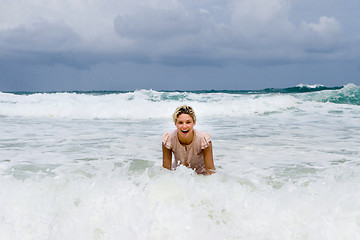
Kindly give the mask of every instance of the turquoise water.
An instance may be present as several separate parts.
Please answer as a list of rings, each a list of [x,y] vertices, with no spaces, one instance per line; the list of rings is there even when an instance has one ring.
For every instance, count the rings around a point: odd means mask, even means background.
[[[349,84],[338,88],[328,88],[321,86],[301,86],[285,89],[268,89],[260,91],[220,91],[172,92],[149,90],[140,90],[132,92],[64,92],[42,93],[0,93],[0,192],[0,239],[239,239],[335,239],[356,239],[360,237],[360,162],[360,125],[359,86]],[[213,137],[214,160],[217,173],[211,176],[197,176],[189,169],[181,167],[171,172],[161,168],[161,134],[174,128],[171,115],[177,106],[185,103],[194,107],[198,120],[196,127],[210,133]]]

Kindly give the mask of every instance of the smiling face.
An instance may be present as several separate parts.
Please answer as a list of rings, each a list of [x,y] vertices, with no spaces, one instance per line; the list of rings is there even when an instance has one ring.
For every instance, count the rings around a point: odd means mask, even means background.
[[[195,125],[195,123],[192,117],[188,114],[180,114],[177,119],[175,123],[176,127],[177,127],[178,135],[180,142],[187,144],[190,144],[194,135],[193,128]]]

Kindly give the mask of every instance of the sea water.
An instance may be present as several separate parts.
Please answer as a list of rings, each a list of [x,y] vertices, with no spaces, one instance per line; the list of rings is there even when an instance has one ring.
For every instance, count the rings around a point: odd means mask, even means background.
[[[267,89],[260,91],[200,91],[195,92],[140,90],[132,92],[64,92],[42,93],[0,93],[0,239],[43,240],[86,239],[180,239],[307,240],[352,240],[360,238],[360,87],[353,84],[338,88],[328,88],[321,86],[301,86],[285,89]],[[214,161],[217,173],[210,176],[198,175],[183,166],[171,172],[162,168],[161,135],[167,131],[174,129],[171,116],[176,107],[183,104],[189,104],[196,110],[198,120],[195,127],[212,134]]]

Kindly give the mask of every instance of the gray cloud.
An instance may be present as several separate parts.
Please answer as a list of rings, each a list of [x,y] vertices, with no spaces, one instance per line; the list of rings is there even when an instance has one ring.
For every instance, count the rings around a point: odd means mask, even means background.
[[[183,6],[170,9],[155,9],[150,6],[143,6],[139,11],[116,17],[114,21],[114,26],[118,35],[131,40],[138,52],[158,62],[178,65],[193,64],[197,61],[201,64],[222,64],[233,61],[247,64],[254,63],[263,64],[267,62],[279,63],[287,61],[292,62],[308,60],[330,60],[335,56],[346,56],[346,47],[341,24],[333,17],[320,16],[317,22],[307,22],[303,21],[297,25],[289,20],[290,1],[282,0],[265,1],[259,0],[246,0],[242,1],[230,1],[221,7],[230,17],[230,21],[215,21],[215,17],[211,16],[211,11],[206,9],[196,10],[188,9]],[[181,59],[185,60],[180,63]]]
[[[176,9],[164,9],[144,8],[140,8],[136,13],[117,16],[114,21],[115,31],[122,37],[128,37],[138,39],[148,38],[153,39],[167,39],[176,37],[180,37],[184,35],[193,35],[205,30],[213,25],[211,17],[205,10],[196,12],[189,12],[182,8]]]
[[[100,26],[87,26],[85,20],[80,18],[77,23],[59,7],[58,11],[59,21],[44,19],[23,25],[15,25],[11,28],[0,30],[0,40],[1,58],[12,56],[28,58],[36,58],[40,61],[54,61],[60,63],[78,66],[105,61],[123,60],[147,62],[155,62],[178,65],[195,64],[222,65],[232,61],[246,63],[258,62],[260,64],[274,60],[274,63],[281,62],[287,59],[291,62],[295,61],[331,59],[333,55],[340,57],[345,47],[341,24],[335,17],[319,16],[318,22],[310,22],[302,21],[297,25],[289,20],[291,5],[291,0],[274,0],[270,1],[256,0],[247,0],[239,1],[231,0],[221,4],[217,1],[203,1],[203,7],[195,6],[186,1],[151,1],[128,5],[123,0],[124,6],[123,10],[118,4],[117,16],[107,16],[105,10],[96,13],[108,20],[103,30]],[[87,7],[90,13],[94,11],[95,5],[82,5],[77,7]],[[109,28],[110,23],[113,27],[112,32]],[[44,8],[49,7],[43,2]],[[117,12],[113,8],[112,13]],[[75,10],[79,11],[74,4]]]
[[[45,52],[49,51],[50,52],[61,51],[78,48],[80,45],[80,39],[79,35],[74,32],[71,27],[66,24],[62,22],[51,23],[46,21],[39,21],[41,22],[36,22],[27,27],[23,26],[18,26],[10,29],[0,30],[0,49],[9,51],[22,51],[27,52],[32,51]]]
[[[30,70],[32,65],[44,76],[51,73],[50,69],[57,73],[65,72],[59,65],[69,70],[69,76],[78,71],[89,72],[100,71],[102,65],[118,65],[111,70],[115,74],[115,69],[125,69],[118,67],[132,63],[140,68],[151,67],[165,71],[157,66],[162,66],[170,71],[190,70],[194,66],[217,72],[223,69],[244,65],[250,67],[240,69],[264,68],[268,67],[309,64],[338,63],[359,61],[360,51],[360,34],[356,8],[360,9],[360,3],[354,0],[350,0],[345,4],[332,0],[305,1],[285,0],[200,0],[196,1],[186,0],[151,0],[147,1],[135,0],[107,0],[103,1],[63,0],[35,0],[28,2],[15,0],[3,2],[0,12],[0,70],[6,73],[7,78],[11,78],[11,72],[24,66],[24,72],[30,71],[32,76],[36,77],[36,70]],[[80,79],[86,74],[77,74]]]

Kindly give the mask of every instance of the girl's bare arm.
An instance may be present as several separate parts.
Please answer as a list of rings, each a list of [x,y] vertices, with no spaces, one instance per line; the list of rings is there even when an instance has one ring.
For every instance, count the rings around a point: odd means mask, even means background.
[[[215,173],[215,169],[213,159],[212,143],[210,141],[210,143],[209,147],[208,147],[203,150],[204,152],[204,161],[206,170],[206,174],[209,175]]]
[[[163,159],[163,167],[168,169],[171,170],[172,160],[172,155],[171,150],[165,147],[163,143],[162,145]]]

